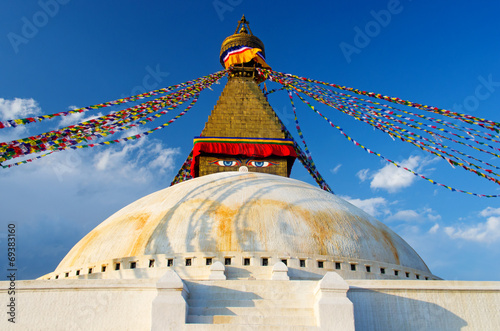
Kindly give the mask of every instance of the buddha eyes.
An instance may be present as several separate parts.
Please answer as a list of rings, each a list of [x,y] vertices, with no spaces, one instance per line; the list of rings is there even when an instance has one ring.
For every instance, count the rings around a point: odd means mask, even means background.
[[[246,162],[243,162],[239,160],[216,160],[212,162],[209,163],[219,166],[227,167],[240,166],[243,164],[245,164],[249,166],[254,167],[260,168],[267,167],[278,164],[272,162],[266,161],[247,160]]]
[[[266,161],[249,161],[247,164],[254,167],[268,167],[272,165],[275,165],[275,163],[273,163]]]
[[[221,166],[228,167],[234,166],[238,166],[240,162],[234,160],[230,161],[224,160],[218,160],[214,162],[211,163]]]

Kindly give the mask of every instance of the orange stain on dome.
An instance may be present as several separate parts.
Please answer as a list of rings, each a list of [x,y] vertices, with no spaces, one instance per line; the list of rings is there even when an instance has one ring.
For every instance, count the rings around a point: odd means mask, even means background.
[[[388,232],[382,229],[380,230],[383,236],[386,243],[389,247],[393,254],[396,262],[395,264],[400,264],[400,261],[398,252],[392,240],[392,238]]]
[[[83,238],[81,240],[68,254],[68,257],[71,253],[72,257],[72,258],[67,265],[67,267],[72,267],[76,265],[77,260],[80,260],[83,253],[87,248],[90,244],[92,242],[98,237],[99,233],[98,231],[94,230],[89,233]],[[63,264],[64,260],[59,264]],[[75,250],[74,252],[72,251]]]
[[[139,235],[137,236],[130,249],[128,256],[136,256],[144,254],[145,248],[153,232],[157,225],[157,222],[147,222],[151,215],[148,213],[140,213],[132,216],[128,221],[130,223],[135,226],[135,231],[139,231]]]
[[[354,257],[360,252],[354,247],[344,247],[342,243],[346,241],[358,241],[367,238],[374,238],[383,246],[383,250],[376,253],[382,259],[389,254],[393,256],[394,263],[400,264],[400,258],[396,246],[390,233],[361,216],[337,210],[319,208],[315,209],[313,204],[306,209],[299,204],[273,199],[265,199],[261,197],[266,194],[266,187],[248,197],[243,191],[240,202],[224,203],[218,200],[216,196],[212,198],[194,198],[179,202],[170,208],[166,214],[158,215],[158,219],[150,214],[142,211],[119,216],[121,221],[101,226],[95,229],[81,240],[68,255],[71,267],[81,259],[88,247],[110,240],[109,235],[124,231],[132,233],[121,246],[123,251],[114,252],[122,257],[143,255],[151,245],[152,238],[168,234],[182,237],[184,231],[192,231],[186,242],[193,243],[193,248],[214,252],[247,251],[268,251],[295,250],[308,254],[331,255],[350,255]],[[176,215],[179,210],[182,214]],[[120,228],[115,228],[118,223]]]
[[[147,213],[141,213],[139,214],[132,214],[122,218],[122,222],[120,224],[120,228],[129,227],[135,232],[140,232],[137,238],[130,246],[130,252],[119,252],[125,255],[122,257],[139,255],[143,253],[145,245],[149,239],[151,232],[147,230],[147,221],[150,215]],[[108,237],[114,233],[113,228],[116,224],[107,224],[96,228],[79,241],[70,252],[67,257],[71,257],[68,266],[71,267],[76,265],[77,260],[79,260],[84,252],[91,246],[107,240],[112,240]]]
[[[237,234],[235,231],[235,226],[236,216],[239,210],[231,208],[224,205],[220,205],[212,211],[211,215],[214,219],[216,224],[217,233],[216,242],[216,247],[217,251],[238,251],[241,249],[238,238]]]

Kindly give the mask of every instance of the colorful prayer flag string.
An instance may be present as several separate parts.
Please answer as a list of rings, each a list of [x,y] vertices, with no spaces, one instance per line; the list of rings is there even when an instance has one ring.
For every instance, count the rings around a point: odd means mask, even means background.
[[[66,146],[55,149],[49,153],[43,155],[35,158],[7,165],[2,165],[3,168],[8,168],[19,165],[31,162],[34,160],[50,154],[54,152],[60,151],[68,149],[73,149],[90,148],[99,146],[108,145],[124,142],[137,139],[142,138],[158,130],[163,129],[168,126],[187,113],[194,105],[197,101],[199,96],[198,92],[193,98],[192,102],[188,106],[187,108],[172,119],[165,123],[153,129],[134,135],[127,137],[106,141],[93,144],[75,145]]]
[[[287,90],[294,114],[296,128],[304,146],[305,153],[300,147],[280,120],[286,138],[292,140],[298,158],[320,186],[324,189],[333,193],[317,170],[299,124],[293,97],[293,93],[357,146],[413,174],[450,190],[485,197],[496,197],[500,195],[490,195],[478,194],[453,188],[436,182],[411,170],[401,166],[395,162],[363,146],[346,134],[343,130],[314,108],[301,94],[344,113],[385,133],[391,137],[413,145],[429,153],[444,159],[453,166],[458,166],[479,176],[499,184],[500,173],[494,171],[500,167],[473,154],[483,153],[500,159],[500,149],[496,144],[500,143],[500,123],[473,116],[411,102],[401,99],[293,75],[281,73],[265,68],[257,68],[258,73],[262,78],[277,82],[283,87],[267,91],[266,85],[263,92],[265,96],[283,89]],[[195,104],[201,91],[220,79],[231,70],[228,69],[187,82],[129,97],[65,112],[0,122],[0,128],[14,127],[60,116],[64,116],[112,106],[165,94],[154,99],[64,128],[13,141],[0,143],[0,165],[5,168],[28,163],[61,150],[85,148],[112,144],[140,138],[169,125],[182,116]],[[123,138],[97,142],[103,138],[152,122],[191,99],[193,99],[186,109],[165,124],[139,134]],[[466,123],[464,126],[436,116],[432,117],[392,106],[390,103],[409,107]],[[171,184],[190,179],[190,174],[185,163]],[[1,163],[14,158],[43,153],[35,157],[7,165]],[[469,153],[459,150],[463,147],[469,149]],[[375,99],[383,100],[378,103]]]
[[[406,167],[401,166],[397,162],[393,161],[370,149],[364,146],[346,134],[342,128],[332,123],[330,119],[325,116],[318,111],[311,105],[308,102],[301,98],[302,102],[303,101],[310,107],[319,115],[325,119],[331,126],[339,130],[341,134],[355,145],[363,149],[367,152],[378,156],[382,159],[394,165],[399,168],[403,169],[411,173],[416,176],[426,180],[432,183],[432,184],[441,186],[450,190],[450,191],[454,191],[472,195],[480,197],[500,197],[500,195],[491,195],[479,194],[458,189],[449,186],[435,181],[412,170]]]
[[[333,107],[363,122],[367,123],[380,130],[403,141],[411,143],[421,149],[444,159],[453,165],[458,165],[468,170],[488,179],[496,182],[500,184],[498,180],[489,176],[491,174],[500,176],[490,169],[484,169],[483,167],[467,161],[444,150],[450,147],[445,146],[438,142],[434,142],[425,137],[380,119],[384,118],[401,123],[410,127],[420,129],[415,126],[397,119],[394,119],[378,113],[372,109],[367,113],[363,113],[349,106],[350,105],[356,106],[356,104],[346,104],[343,100],[332,104],[325,101],[314,94],[303,91],[297,88],[297,91],[300,91],[310,96],[317,101]],[[497,167],[454,149],[450,148],[450,150],[467,157],[481,162],[490,166]],[[485,171],[487,174],[477,171],[469,166]],[[414,139],[414,137],[420,138],[428,143]],[[433,133],[424,129],[425,132],[431,134]],[[453,158],[461,162],[457,162],[450,159]],[[447,137],[436,134],[437,136],[445,138]],[[377,116],[372,118],[372,113]],[[435,148],[432,144],[439,146]],[[485,151],[490,154],[493,153]]]
[[[496,147],[480,141],[474,137],[483,138],[496,143],[492,135],[477,129],[458,126],[451,122],[405,111],[367,99],[363,99],[315,85],[321,84],[357,93],[359,90],[339,86],[292,75],[280,73],[265,69],[258,69],[261,75],[268,79],[279,83],[286,88],[295,90],[295,94],[305,103],[337,129],[349,140],[359,147],[417,176],[427,180],[436,185],[442,186],[450,190],[483,197],[499,197],[499,195],[489,195],[479,194],[457,189],[437,182],[400,165],[393,161],[363,146],[349,136],[338,126],[332,123],[329,119],[319,112],[306,100],[298,94],[302,93],[317,101],[341,111],[388,134],[392,137],[410,143],[427,152],[443,158],[453,166],[459,166],[500,185],[499,181],[490,175],[500,176],[499,174],[464,159],[461,156],[480,162],[496,169],[500,169],[499,167],[439,142],[438,139],[447,139],[455,143],[471,148],[476,151],[499,157],[500,155],[471,145],[457,139],[467,140],[484,145],[493,150],[500,150]],[[472,116],[445,111],[436,111],[436,107],[429,107],[395,98],[388,99],[380,94],[374,97],[390,102],[397,103],[446,116],[491,130],[499,123],[478,118]],[[412,116],[433,122],[443,126],[442,128],[416,120]],[[427,137],[400,126],[399,124],[421,131],[429,136]],[[467,136],[450,131],[450,129],[466,132]],[[372,96],[371,92],[357,94]],[[447,133],[455,138],[447,137]],[[395,112],[402,112],[403,115]]]
[[[94,105],[76,109],[70,111],[62,112],[46,115],[4,121],[0,121],[0,129],[10,127],[14,127],[31,123],[38,122],[56,117],[71,115],[69,114],[82,113],[88,111],[121,104],[146,98],[156,95],[166,93],[175,90],[179,88],[196,84],[211,77],[216,76],[220,78],[226,74],[229,70],[223,70],[213,74],[179,84],[147,92],[137,95]]]
[[[15,165],[24,164],[40,158],[41,156],[9,165],[3,165],[1,163],[7,160],[18,157],[46,151],[58,151],[73,148],[91,147],[96,144],[88,144],[89,141],[96,140],[136,126],[148,123],[162,116],[198,94],[203,90],[219,80],[227,71],[222,71],[217,73],[198,79],[189,84],[183,83],[175,86],[185,86],[177,91],[139,105],[118,111],[109,114],[58,130],[26,138],[0,144],[0,164],[5,168]],[[117,142],[112,139],[110,143]],[[162,94],[167,90],[162,89]]]
[[[353,92],[357,94],[380,99],[389,102],[403,105],[431,112],[460,120],[467,123],[480,125],[480,126],[494,131],[498,133],[500,128],[500,123],[480,118],[470,115],[457,113],[452,111],[429,106],[409,101],[394,97],[387,96],[380,94],[360,90],[336,84],[333,84],[298,76],[280,73],[267,69],[259,68],[257,70],[265,76],[272,74],[284,75],[308,82],[329,86],[336,88]]]
[[[306,155],[302,150],[291,134],[281,120],[277,115],[275,111],[273,110],[281,126],[281,128],[285,134],[285,138],[292,140],[297,157],[306,170],[313,178],[319,186],[322,189],[330,193],[334,194],[333,190],[330,187],[316,168],[311,156]],[[303,139],[303,136],[300,137]]]
[[[193,151],[192,149],[190,153],[179,170],[177,174],[172,181],[170,185],[171,186],[189,180],[193,178],[191,175],[191,166],[193,155]]]

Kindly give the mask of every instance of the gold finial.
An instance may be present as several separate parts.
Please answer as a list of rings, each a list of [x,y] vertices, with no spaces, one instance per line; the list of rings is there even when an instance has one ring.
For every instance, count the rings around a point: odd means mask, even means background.
[[[232,47],[239,46],[246,46],[254,48],[258,48],[262,50],[262,55],[265,56],[264,45],[260,39],[253,35],[252,31],[250,29],[249,24],[250,22],[246,20],[244,14],[241,19],[238,21],[238,25],[233,35],[227,37],[223,42],[221,47],[220,56],[221,57],[225,51]],[[224,62],[222,58],[220,58],[221,65],[225,68]]]
[[[238,25],[236,29],[234,34],[241,33],[248,33],[246,29],[250,32],[250,35],[253,35],[249,26],[250,22],[246,20],[245,15],[242,15],[242,18],[238,21]],[[241,30],[240,28],[241,25]],[[246,28],[245,27],[246,24]],[[239,33],[238,31],[239,29]]]

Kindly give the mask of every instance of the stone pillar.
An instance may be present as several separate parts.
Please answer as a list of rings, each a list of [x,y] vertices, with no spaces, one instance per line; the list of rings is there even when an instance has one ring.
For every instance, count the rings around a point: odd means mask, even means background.
[[[271,279],[274,280],[289,280],[289,277],[287,273],[288,271],[288,267],[282,262],[278,262],[273,266]]]
[[[347,292],[349,289],[349,285],[345,282],[341,276],[334,272],[327,272],[318,285],[315,291],[315,315],[318,327],[322,330],[355,331],[353,306],[352,302],[347,297]]]
[[[158,294],[152,303],[152,311],[151,330],[155,331],[172,330],[178,330],[183,329],[186,322],[186,318],[188,311],[187,299],[189,295],[189,291],[177,273],[173,270],[169,270],[159,280],[156,285]]]
[[[210,271],[209,280],[226,280],[225,271],[225,266],[219,261],[217,261],[210,266]]]

